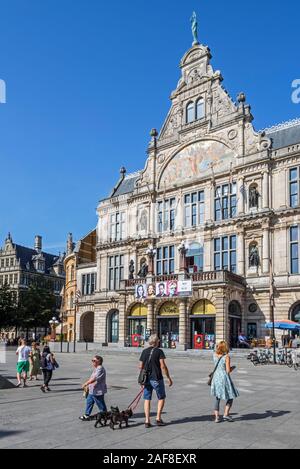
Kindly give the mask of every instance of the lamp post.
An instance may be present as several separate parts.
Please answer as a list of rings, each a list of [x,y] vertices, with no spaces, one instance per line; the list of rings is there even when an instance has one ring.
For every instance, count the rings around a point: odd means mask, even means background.
[[[56,330],[59,324],[59,321],[55,318],[57,317],[53,317],[49,322],[49,323],[51,330],[51,341],[54,342],[56,341]]]

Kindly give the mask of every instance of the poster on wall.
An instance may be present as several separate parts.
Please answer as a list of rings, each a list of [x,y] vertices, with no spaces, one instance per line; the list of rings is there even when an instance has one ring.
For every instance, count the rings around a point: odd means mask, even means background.
[[[147,298],[147,286],[144,284],[140,284],[135,286],[135,298],[138,300],[143,300]]]
[[[156,283],[156,298],[169,298],[184,297],[188,297],[192,296],[192,280],[183,281],[171,280],[171,281]]]
[[[181,297],[192,297],[192,280],[187,280],[183,281],[178,281],[178,296]]]

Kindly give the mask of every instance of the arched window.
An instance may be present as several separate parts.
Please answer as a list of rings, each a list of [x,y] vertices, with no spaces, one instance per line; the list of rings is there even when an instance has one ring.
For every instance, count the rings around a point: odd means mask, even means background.
[[[298,303],[292,308],[291,313],[291,319],[292,321],[300,323],[300,304]]]
[[[187,105],[186,116],[186,122],[189,123],[193,122],[195,119],[195,111],[194,104],[195,103],[191,102]]]
[[[197,101],[196,108],[196,118],[197,120],[201,119],[205,117],[205,105],[204,100],[205,99],[201,98]]]

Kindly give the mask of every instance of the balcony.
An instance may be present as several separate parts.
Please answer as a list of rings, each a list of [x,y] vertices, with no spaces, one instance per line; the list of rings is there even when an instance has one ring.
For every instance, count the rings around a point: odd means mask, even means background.
[[[207,272],[202,272],[191,274],[186,274],[185,277],[186,280],[192,280],[195,286],[211,284],[230,284],[234,283],[242,286],[246,286],[246,282],[244,278],[237,275],[231,272],[227,271],[211,271]],[[125,281],[125,288],[128,289],[133,288],[137,285],[148,283],[157,283],[170,281],[179,279],[178,273],[173,275],[154,276],[146,279],[141,278],[128,280]]]

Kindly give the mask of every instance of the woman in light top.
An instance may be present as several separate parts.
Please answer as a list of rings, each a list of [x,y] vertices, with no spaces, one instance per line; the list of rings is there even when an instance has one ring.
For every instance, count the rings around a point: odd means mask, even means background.
[[[229,354],[229,348],[226,342],[223,341],[218,344],[214,356],[214,362],[216,367],[212,382],[211,393],[216,399],[215,406],[215,422],[218,423],[221,421],[220,416],[220,403],[223,399],[226,403],[223,420],[229,422],[233,422],[230,412],[232,408],[233,402],[239,395],[239,393],[232,382],[231,375],[235,368],[231,366],[231,362]]]

